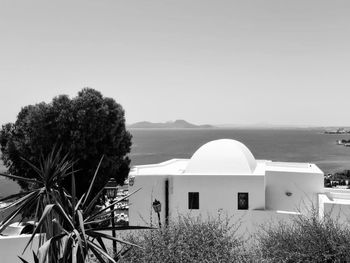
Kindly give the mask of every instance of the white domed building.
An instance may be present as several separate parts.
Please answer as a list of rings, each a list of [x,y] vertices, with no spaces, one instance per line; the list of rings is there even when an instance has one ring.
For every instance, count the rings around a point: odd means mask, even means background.
[[[221,212],[238,219],[239,217],[246,227],[250,229],[258,224],[271,219],[289,218],[301,212],[310,210],[312,206],[318,208],[320,196],[327,199],[324,188],[324,174],[315,164],[300,163],[275,162],[264,160],[256,160],[248,148],[243,144],[237,141],[229,139],[221,139],[206,143],[196,151],[190,159],[174,159],[157,164],[134,166],[129,175],[129,193],[141,189],[129,198],[129,219],[131,225],[144,225],[152,222],[157,223],[158,219],[152,208],[152,203],[156,198],[161,204],[160,216],[162,223],[166,223],[168,219],[176,219],[179,214],[186,215],[214,216]]]

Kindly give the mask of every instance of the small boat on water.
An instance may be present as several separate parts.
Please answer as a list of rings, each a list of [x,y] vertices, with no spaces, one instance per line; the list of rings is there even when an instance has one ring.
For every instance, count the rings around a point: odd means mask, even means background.
[[[342,140],[337,140],[336,143],[338,145],[343,145],[343,144]]]
[[[336,143],[338,145],[342,145],[346,147],[350,147],[350,140],[347,140],[343,139],[341,140],[337,140]]]

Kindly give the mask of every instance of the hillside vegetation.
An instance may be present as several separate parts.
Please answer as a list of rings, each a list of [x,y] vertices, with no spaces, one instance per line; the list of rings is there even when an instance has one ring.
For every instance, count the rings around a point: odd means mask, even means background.
[[[238,226],[229,224],[227,219],[212,219],[204,220],[200,218],[192,219],[184,217],[164,228],[144,231],[130,236],[129,240],[144,248],[134,248],[120,261],[124,263],[139,262],[215,262],[288,262],[350,262],[350,234],[349,225],[340,224],[337,219],[326,217],[320,220],[315,212],[308,216],[301,216],[295,219],[292,224],[280,224],[276,226],[263,226],[260,232],[247,240],[243,240],[236,232]]]

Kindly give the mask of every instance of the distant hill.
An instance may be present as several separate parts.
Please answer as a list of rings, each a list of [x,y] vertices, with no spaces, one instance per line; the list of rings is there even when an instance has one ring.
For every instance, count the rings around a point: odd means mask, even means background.
[[[177,120],[173,122],[158,123],[146,122],[148,121],[139,122],[129,125],[128,128],[165,128],[170,129],[175,128],[173,129],[196,128],[214,128],[214,126],[210,125],[198,125],[192,124],[184,120]]]

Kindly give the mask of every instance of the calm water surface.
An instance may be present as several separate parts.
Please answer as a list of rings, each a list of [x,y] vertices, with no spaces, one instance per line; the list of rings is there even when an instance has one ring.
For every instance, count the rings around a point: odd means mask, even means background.
[[[226,138],[234,139],[243,142],[251,151],[256,159],[264,159],[276,161],[305,162],[315,163],[326,173],[350,169],[350,147],[336,145],[336,140],[341,139],[350,139],[350,135],[327,135],[323,134],[323,130],[311,129],[296,129],[292,130],[282,129],[207,129],[130,129],[133,136],[133,145],[131,153],[132,165],[155,163],[165,161],[174,158],[190,158],[195,151],[203,144],[212,140]]]

